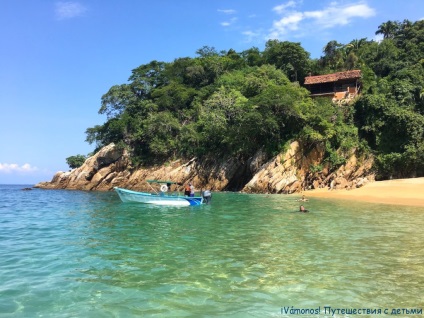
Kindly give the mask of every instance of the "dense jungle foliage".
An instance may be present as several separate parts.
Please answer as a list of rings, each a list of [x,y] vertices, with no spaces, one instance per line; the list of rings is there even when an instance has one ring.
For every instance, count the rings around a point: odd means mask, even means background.
[[[283,151],[292,140],[301,140],[306,148],[319,143],[325,146],[327,161],[334,167],[342,165],[353,148],[375,155],[377,176],[381,178],[424,176],[424,21],[389,21],[381,24],[376,32],[385,38],[379,42],[364,38],[353,40],[345,45],[331,40],[323,49],[323,57],[314,60],[298,43],[270,39],[262,52],[256,46],[239,53],[232,50],[218,52],[214,48],[205,46],[197,51],[195,57],[178,58],[171,62],[152,61],[133,70],[128,83],[113,86],[102,98],[99,113],[108,116],[105,124],[86,129],[87,141],[96,144],[96,150],[112,142],[129,149],[135,164],[163,163],[169,159],[211,156],[218,158],[232,155],[244,161],[261,148],[271,156]],[[327,99],[311,99],[303,85],[305,76],[331,73],[352,69],[362,69],[362,95],[352,104],[342,107],[334,105]]]

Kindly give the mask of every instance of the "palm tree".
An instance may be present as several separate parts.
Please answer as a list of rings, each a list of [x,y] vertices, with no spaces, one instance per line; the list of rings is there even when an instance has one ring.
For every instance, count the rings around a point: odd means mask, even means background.
[[[377,31],[375,33],[376,35],[381,34],[383,34],[383,37],[384,39],[393,38],[395,34],[399,27],[399,23],[395,21],[389,21],[383,23],[379,26]]]
[[[345,51],[344,50],[344,46],[333,39],[332,41],[328,42],[326,46],[323,48],[323,52],[325,55],[323,59],[325,65],[329,65],[331,69],[336,70],[340,64],[340,60],[344,60]]]
[[[404,30],[409,30],[413,25],[413,24],[410,20],[406,19],[404,19],[402,23],[400,25],[401,30],[406,31]]]
[[[353,40],[348,44],[346,46],[345,45],[347,54],[352,53],[350,52],[354,52],[356,53],[363,45],[367,43],[367,38],[360,38],[362,39],[357,39]]]
[[[323,53],[324,53],[326,57],[330,59],[335,57],[336,55],[337,50],[343,45],[334,40],[333,40],[329,42],[328,42],[326,46],[323,49]]]

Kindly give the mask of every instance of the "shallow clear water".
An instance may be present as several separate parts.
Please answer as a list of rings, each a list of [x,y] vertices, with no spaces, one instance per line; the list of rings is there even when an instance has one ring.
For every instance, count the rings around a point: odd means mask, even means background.
[[[23,186],[0,186],[0,317],[299,317],[282,312],[281,307],[308,308],[321,307],[321,314],[309,317],[326,317],[323,307],[346,308],[422,308],[424,303],[424,208],[361,203],[338,200],[312,199],[304,205],[312,212],[304,214],[296,212],[299,205],[295,197],[280,195],[252,195],[232,193],[214,193],[212,203],[199,207],[151,207],[147,205],[122,203],[115,193],[35,189],[31,191],[22,191]]]

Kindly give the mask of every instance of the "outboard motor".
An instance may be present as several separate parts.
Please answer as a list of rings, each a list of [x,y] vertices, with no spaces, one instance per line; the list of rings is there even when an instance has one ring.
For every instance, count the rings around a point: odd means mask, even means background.
[[[206,204],[210,203],[212,196],[212,194],[210,190],[206,190],[204,191],[203,192],[203,197],[204,201]]]

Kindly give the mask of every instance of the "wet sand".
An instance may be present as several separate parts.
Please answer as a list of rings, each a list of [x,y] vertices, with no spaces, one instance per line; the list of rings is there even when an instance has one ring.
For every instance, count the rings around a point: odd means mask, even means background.
[[[424,178],[413,178],[409,179],[398,179],[394,180],[370,182],[361,188],[350,190],[337,190],[319,189],[303,192],[306,198],[316,197],[341,199],[361,201],[367,202],[400,205],[407,205],[424,207]]]

